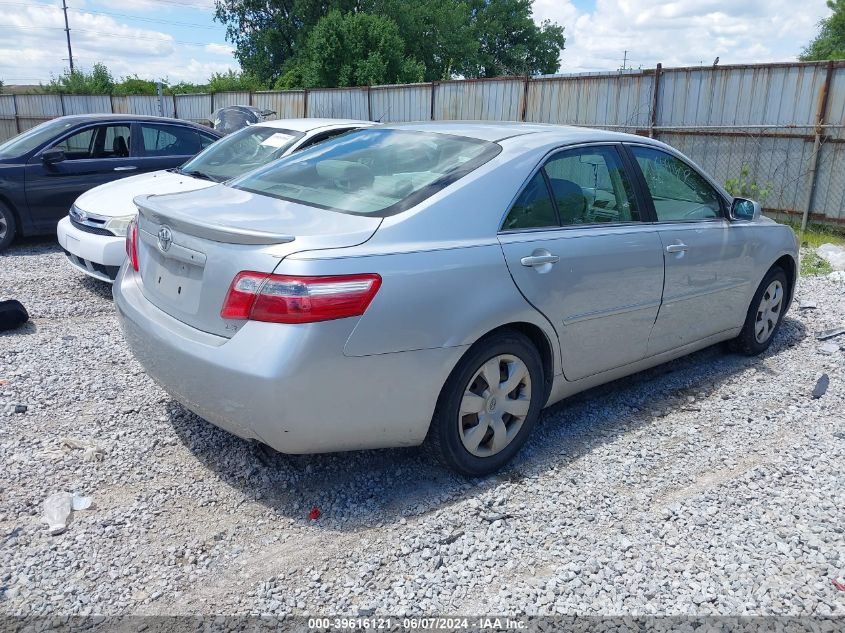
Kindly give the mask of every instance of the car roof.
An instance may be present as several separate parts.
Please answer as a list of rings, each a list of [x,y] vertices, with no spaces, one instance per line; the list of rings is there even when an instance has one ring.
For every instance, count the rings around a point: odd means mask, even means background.
[[[643,140],[640,136],[592,128],[561,125],[516,122],[466,121],[439,121],[386,124],[381,127],[457,135],[486,141],[497,142],[509,138],[518,137],[537,136],[536,141],[558,141],[562,143],[597,141],[606,141],[610,142],[636,139]]]
[[[100,114],[67,115],[59,118],[78,121],[80,123],[120,121],[145,121],[159,123],[181,124],[201,128],[208,130],[212,129],[187,120],[175,118],[149,115],[125,114],[113,114],[103,113]]]
[[[259,126],[286,129],[299,132],[308,132],[315,129],[324,128],[354,126],[362,127],[375,125],[373,122],[361,120],[332,118],[293,118],[291,119],[279,119],[259,122],[253,125]]]

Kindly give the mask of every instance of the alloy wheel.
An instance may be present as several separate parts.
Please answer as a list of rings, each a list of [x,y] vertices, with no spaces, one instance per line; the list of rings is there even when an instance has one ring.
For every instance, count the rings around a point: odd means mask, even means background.
[[[459,435],[463,445],[469,453],[478,457],[488,457],[499,453],[512,442],[519,432],[528,414],[532,395],[530,373],[525,363],[516,356],[503,354],[486,361],[475,373],[464,391],[458,416]]]
[[[774,280],[769,285],[763,295],[757,310],[755,326],[755,338],[758,343],[764,343],[771,337],[778,322],[781,314],[784,293],[782,283],[778,280]]]

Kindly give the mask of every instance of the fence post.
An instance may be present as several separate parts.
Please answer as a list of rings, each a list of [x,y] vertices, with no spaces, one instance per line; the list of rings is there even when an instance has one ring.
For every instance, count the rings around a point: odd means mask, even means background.
[[[12,94],[13,100],[13,105],[15,126],[17,134],[20,134],[21,130],[19,114],[18,112],[16,94],[14,93]]]
[[[367,89],[367,120],[372,122],[372,111],[371,92],[371,88],[368,84]]]
[[[809,188],[805,209],[803,210],[800,230],[802,234],[805,231],[814,199],[814,194],[817,182],[817,174],[818,154],[820,153],[824,122],[826,118],[829,96],[829,89],[832,78],[834,65],[833,61],[828,61],[826,73],[819,97],[816,119],[813,150],[810,157],[809,175],[810,173]]]
[[[308,95],[309,91],[306,87],[304,90],[303,118],[308,118]]]
[[[65,116],[66,112],[65,109],[64,98],[64,94],[60,92],[60,103],[62,116]]]
[[[433,121],[435,120],[435,92],[439,82],[433,81],[431,84],[431,89],[430,112],[430,120]]]
[[[657,111],[659,103],[659,97],[660,79],[662,72],[662,63],[657,63],[655,70],[655,75],[652,100],[650,118],[649,137],[654,139],[657,119]]]
[[[523,94],[523,101],[520,116],[521,121],[526,121],[528,101],[529,88],[529,84],[531,80],[530,75],[526,75]]]

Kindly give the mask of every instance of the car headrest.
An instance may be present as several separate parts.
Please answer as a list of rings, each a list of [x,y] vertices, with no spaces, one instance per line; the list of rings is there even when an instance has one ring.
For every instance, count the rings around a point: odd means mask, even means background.
[[[587,207],[587,200],[580,186],[576,183],[570,180],[555,178],[549,178],[553,194],[557,203],[562,222],[565,224],[580,221],[583,217]]]
[[[112,150],[113,149],[114,154],[123,157],[128,157],[129,153],[128,148],[126,141],[123,136],[118,136],[114,138]]]
[[[337,188],[347,191],[355,191],[373,184],[374,180],[373,174],[369,167],[358,162],[329,159],[320,162],[315,165],[317,173],[320,177],[329,180],[334,183]]]

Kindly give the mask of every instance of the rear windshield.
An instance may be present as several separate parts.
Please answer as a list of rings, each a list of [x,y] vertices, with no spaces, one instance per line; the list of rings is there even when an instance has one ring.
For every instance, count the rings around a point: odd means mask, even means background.
[[[490,160],[502,150],[497,144],[464,137],[407,130],[381,129],[368,129],[352,132],[266,166],[229,183],[235,188],[325,209],[360,215],[387,216],[410,208]]]
[[[243,174],[281,156],[293,143],[302,137],[302,133],[266,126],[255,125],[243,128],[215,142],[181,167],[184,173],[199,172],[218,182],[222,182]]]

